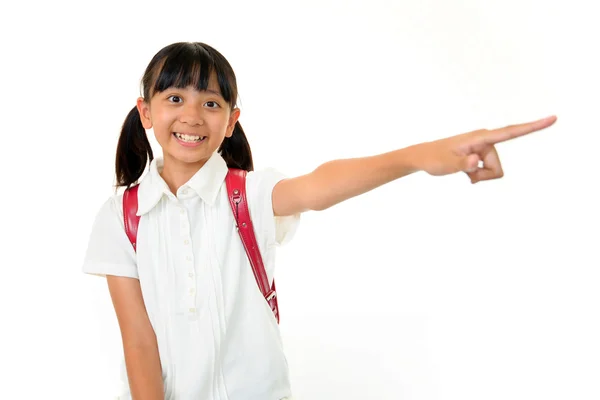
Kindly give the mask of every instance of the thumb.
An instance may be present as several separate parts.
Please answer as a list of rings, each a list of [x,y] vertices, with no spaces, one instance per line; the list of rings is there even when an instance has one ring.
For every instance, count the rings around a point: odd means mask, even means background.
[[[478,168],[480,160],[479,156],[476,154],[472,154],[462,157],[461,161],[461,165],[460,167],[463,172],[470,173],[475,172]]]

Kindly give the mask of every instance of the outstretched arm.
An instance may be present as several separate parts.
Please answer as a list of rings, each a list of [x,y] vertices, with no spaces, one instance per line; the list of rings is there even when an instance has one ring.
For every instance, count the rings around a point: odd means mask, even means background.
[[[311,210],[323,210],[348,199],[367,192],[392,181],[418,171],[423,171],[435,176],[447,175],[458,172],[465,172],[470,178],[472,183],[503,177],[501,164],[494,145],[518,137],[549,127],[557,120],[553,116],[536,121],[492,130],[479,130],[431,142],[423,143],[375,156],[331,161],[321,165],[311,173],[279,182],[273,190],[273,209],[276,216],[290,215]],[[484,165],[479,166],[480,160]]]

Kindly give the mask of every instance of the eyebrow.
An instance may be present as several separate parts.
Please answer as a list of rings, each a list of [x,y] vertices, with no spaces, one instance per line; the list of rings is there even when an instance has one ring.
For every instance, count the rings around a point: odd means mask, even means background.
[[[216,91],[209,89],[204,90],[209,93],[215,94],[216,95],[222,97],[221,93],[218,91]]]
[[[208,88],[200,91],[201,92],[205,92],[210,93],[216,95],[220,97],[224,97],[223,96],[219,91],[216,91]]]

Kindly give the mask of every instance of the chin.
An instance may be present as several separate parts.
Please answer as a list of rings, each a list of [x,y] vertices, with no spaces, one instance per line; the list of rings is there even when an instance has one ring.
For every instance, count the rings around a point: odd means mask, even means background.
[[[206,151],[199,150],[197,151],[181,151],[181,149],[176,149],[180,151],[168,151],[169,158],[173,159],[173,161],[177,161],[181,163],[192,164],[196,164],[205,162],[212,156],[212,152],[207,154]]]

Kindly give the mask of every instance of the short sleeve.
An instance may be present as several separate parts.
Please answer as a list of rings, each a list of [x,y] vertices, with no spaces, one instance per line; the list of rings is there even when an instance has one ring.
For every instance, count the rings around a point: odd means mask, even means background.
[[[277,170],[271,168],[258,171],[252,171],[248,173],[246,182],[249,207],[251,216],[255,229],[260,229],[266,236],[266,240],[269,247],[273,245],[283,245],[289,242],[293,237],[296,231],[300,221],[300,214],[282,217],[273,215],[272,195],[273,189],[278,182],[286,178],[286,176]]]
[[[123,216],[121,204],[122,200],[122,195],[115,195],[106,201],[102,206],[97,214],[93,224],[83,265],[83,272],[89,274],[101,276],[111,275],[135,278],[139,279],[138,276],[135,252],[124,230]]]

